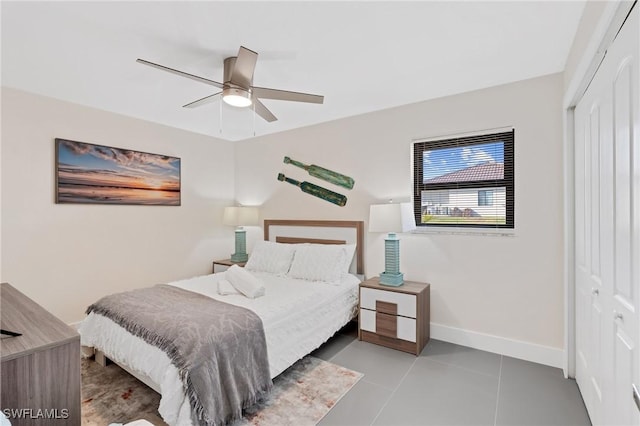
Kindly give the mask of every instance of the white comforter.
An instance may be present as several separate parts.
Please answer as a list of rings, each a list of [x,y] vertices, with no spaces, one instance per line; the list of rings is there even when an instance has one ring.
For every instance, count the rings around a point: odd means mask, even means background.
[[[169,284],[252,310],[262,319],[266,339],[271,376],[275,377],[298,360],[318,347],[352,318],[357,308],[359,279],[352,275],[345,276],[341,281],[331,283],[306,281],[257,272],[253,273],[265,283],[266,295],[252,300],[242,295],[221,296],[217,292],[217,281],[223,278],[224,274],[207,275]],[[169,425],[192,425],[190,404],[184,393],[178,372],[164,352],[127,332],[108,318],[92,313],[80,324],[81,343],[101,350],[116,362],[125,364],[134,370],[147,376],[160,387],[161,395],[159,413]]]

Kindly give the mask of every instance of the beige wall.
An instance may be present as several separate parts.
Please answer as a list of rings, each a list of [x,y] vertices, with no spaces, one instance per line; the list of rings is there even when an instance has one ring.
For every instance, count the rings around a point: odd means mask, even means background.
[[[100,296],[122,290],[160,283],[211,272],[211,259],[229,255],[233,248],[233,230],[221,225],[222,207],[232,203],[234,196],[234,148],[232,143],[201,135],[19,91],[2,88],[2,140],[1,177],[2,181],[1,280],[9,282],[66,322],[81,321],[86,307]],[[88,205],[58,205],[54,203],[54,141],[55,137],[181,157],[182,207]]]
[[[369,204],[389,200],[408,201],[411,195],[410,156],[411,140],[509,126],[515,127],[516,233],[512,237],[436,234],[423,235],[403,234],[401,245],[401,269],[409,280],[427,281],[432,284],[431,316],[434,323],[555,348],[563,347],[562,186],[562,73],[353,117],[237,143],[236,158],[236,199],[247,204],[262,204],[261,214],[266,218],[310,218],[368,220]],[[298,188],[276,181],[277,172],[282,172],[298,180],[313,180],[304,171],[282,163],[285,155],[304,162],[321,165],[353,177],[357,183],[352,191],[343,191],[349,198],[346,207],[338,207],[303,193]],[[366,253],[366,276],[375,276],[384,269],[383,234],[367,234]],[[249,247],[259,236],[253,235]]]
[[[221,209],[235,199],[246,205],[260,205],[263,218],[368,219],[369,204],[393,199],[404,202],[411,197],[410,148],[413,139],[512,126],[516,128],[516,231],[513,237],[436,234],[402,236],[402,269],[407,279],[432,282],[432,323],[558,348],[563,345],[561,101],[563,78],[558,74],[344,119],[233,144],[216,139],[10,89],[2,90],[2,280],[13,284],[67,322],[81,320],[85,307],[103,294],[209,272],[211,259],[227,256],[233,249],[233,231],[220,225]],[[182,207],[54,205],[54,142],[55,136],[182,157]],[[313,181],[304,171],[281,163],[285,154],[302,161],[326,166],[354,177],[356,185],[343,209],[305,194],[289,184],[276,181],[278,171],[296,179]],[[375,276],[384,269],[383,234],[366,234],[366,276]],[[249,247],[261,236],[261,229],[248,229]]]

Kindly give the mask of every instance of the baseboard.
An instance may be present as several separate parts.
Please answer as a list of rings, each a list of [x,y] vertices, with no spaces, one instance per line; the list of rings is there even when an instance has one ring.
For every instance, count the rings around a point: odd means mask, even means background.
[[[432,338],[473,348],[529,361],[554,367],[563,368],[563,357],[564,351],[560,349],[496,336],[443,325],[431,322],[430,327],[430,333]]]

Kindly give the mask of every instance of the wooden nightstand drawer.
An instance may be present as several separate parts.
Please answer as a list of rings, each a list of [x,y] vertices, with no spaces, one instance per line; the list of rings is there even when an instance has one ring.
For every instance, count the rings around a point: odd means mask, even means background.
[[[412,318],[408,318],[399,316],[395,316],[365,309],[360,309],[360,329],[388,337],[404,340],[410,342],[416,342],[416,320]]]
[[[429,308],[430,300],[430,284],[407,281],[402,286],[394,287],[384,286],[379,283],[379,279],[376,277],[365,281],[360,284],[359,335],[360,340],[419,355],[429,339],[430,333],[430,312]]]
[[[393,304],[397,305],[396,311],[398,315],[407,317],[416,318],[416,296],[411,294],[402,293],[362,287],[360,295],[360,304],[362,308],[373,310],[377,310],[377,302],[385,302],[386,305]],[[392,313],[385,309],[381,309],[387,313]]]

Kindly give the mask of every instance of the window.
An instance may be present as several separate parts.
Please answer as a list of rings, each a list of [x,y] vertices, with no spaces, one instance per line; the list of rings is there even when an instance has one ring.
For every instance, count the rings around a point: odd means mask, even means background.
[[[492,190],[479,190],[478,193],[478,206],[493,206],[493,195],[494,191]]]
[[[417,226],[429,227],[514,228],[514,131],[499,133],[431,141],[415,142],[414,147],[414,210]]]

